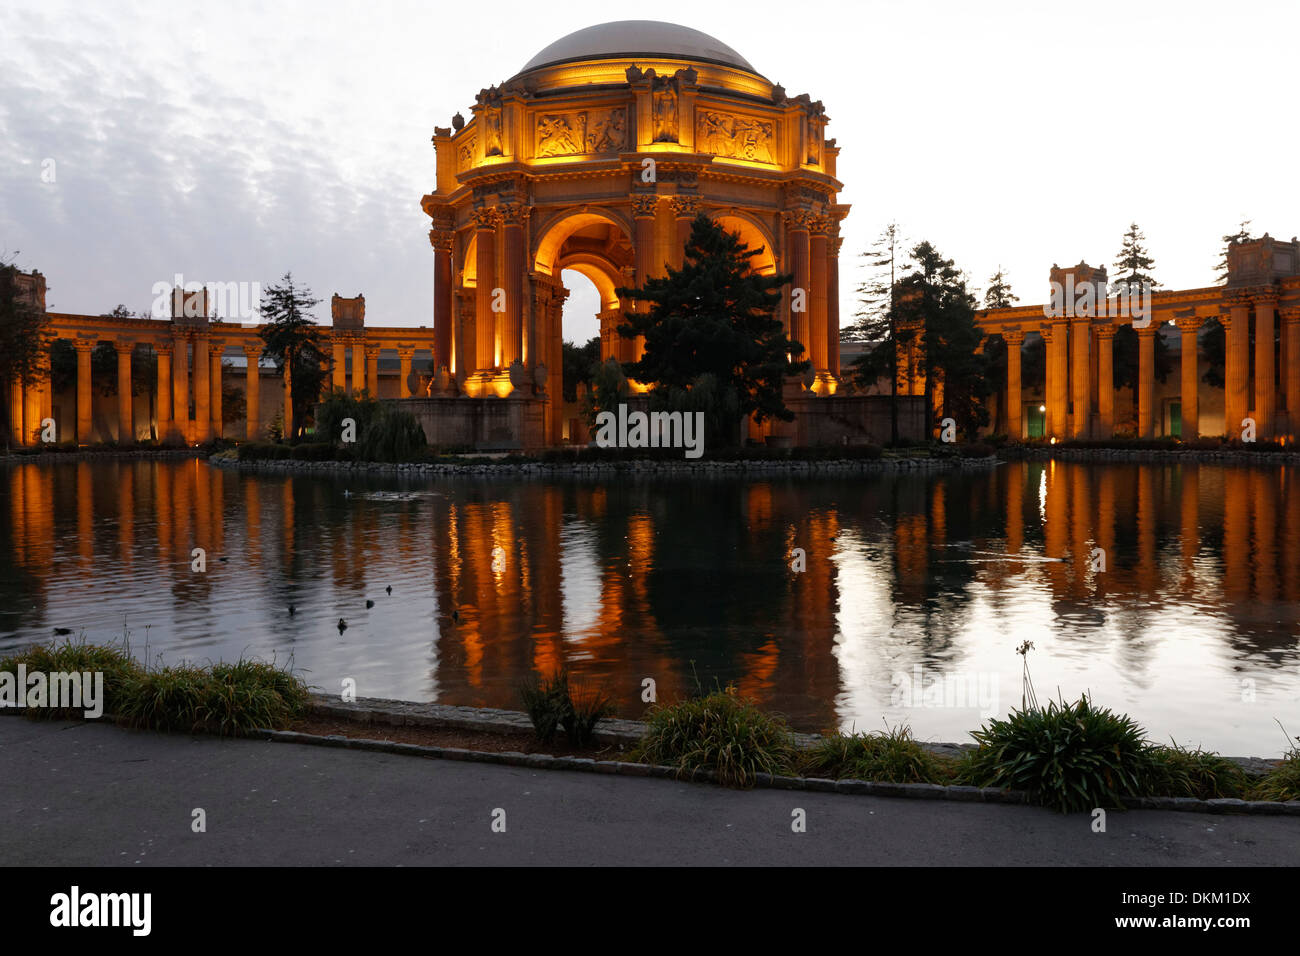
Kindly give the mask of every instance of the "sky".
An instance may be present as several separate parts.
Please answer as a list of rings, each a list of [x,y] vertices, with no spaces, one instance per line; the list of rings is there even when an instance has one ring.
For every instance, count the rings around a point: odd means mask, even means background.
[[[839,147],[840,200],[854,207],[842,226],[841,315],[845,324],[855,312],[862,254],[891,220],[912,240],[929,240],[982,290],[1000,266],[1024,305],[1044,301],[1051,264],[1112,264],[1130,221],[1140,224],[1163,288],[1212,285],[1222,237],[1250,218],[1253,231],[1288,239],[1300,231],[1300,195],[1292,168],[1300,137],[1294,118],[1294,45],[1300,14],[1296,0],[1248,4],[1100,0],[1089,4],[993,2],[714,3],[642,7],[574,0],[563,4],[399,2],[78,2],[6,0],[0,47],[0,256],[47,275],[49,310],[99,315],[121,302],[134,312],[150,309],[154,284],[173,280],[271,283],[288,270],[323,301],[315,314],[328,324],[330,294],[366,294],[368,325],[432,326],[432,253],[419,198],[434,186],[432,131],[470,107],[478,90],[511,77],[536,51],[569,32],[612,19],[662,19],[701,29],[734,48],[770,80],[824,102]],[[568,272],[564,337],[580,342],[595,333],[598,298],[586,279]]]

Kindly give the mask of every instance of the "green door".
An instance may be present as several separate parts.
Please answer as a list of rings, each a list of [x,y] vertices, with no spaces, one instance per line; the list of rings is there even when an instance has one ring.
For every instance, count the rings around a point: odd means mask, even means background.
[[[1170,436],[1177,438],[1181,438],[1181,406],[1180,402],[1172,402],[1169,407],[1170,429]]]
[[[1046,414],[1044,409],[1037,405],[1027,406],[1026,417],[1027,437],[1031,439],[1045,437],[1045,424]]]

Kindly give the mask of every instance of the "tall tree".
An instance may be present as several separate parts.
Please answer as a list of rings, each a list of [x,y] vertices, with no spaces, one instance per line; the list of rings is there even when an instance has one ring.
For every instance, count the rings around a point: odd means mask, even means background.
[[[562,363],[563,398],[567,401],[577,401],[577,386],[583,382],[590,387],[597,367],[600,363],[600,349],[601,341],[599,336],[594,336],[581,346],[569,341],[562,341]]]
[[[308,288],[295,286],[290,272],[286,272],[279,284],[271,283],[264,288],[260,312],[265,323],[259,333],[264,342],[262,355],[271,358],[282,378],[288,370],[290,381],[292,419],[286,426],[286,437],[292,439],[299,435],[308,405],[319,397],[320,388],[331,365],[325,351],[323,335],[310,310],[319,303]]]
[[[1013,292],[1004,275],[1003,268],[999,265],[996,272],[989,278],[989,286],[984,295],[984,309],[1002,309],[1011,307],[1020,300]]]
[[[1217,267],[1217,279],[1220,284],[1226,284],[1229,277],[1229,248],[1233,243],[1246,242],[1254,238],[1250,233],[1251,220],[1247,219],[1240,222],[1238,231],[1233,234],[1224,235],[1221,240],[1223,244],[1223,249]]]
[[[979,428],[989,422],[985,400],[990,390],[986,373],[988,361],[985,355],[976,351],[984,336],[974,320],[976,302],[961,272],[929,242],[921,242],[910,251],[914,269],[900,280],[895,310],[899,327],[919,328],[921,336],[921,371],[925,374],[927,419],[934,421],[934,384],[943,382],[943,409],[945,416],[953,418],[963,437],[974,438]]]
[[[43,365],[53,339],[46,314],[19,283],[20,270],[11,261],[0,260],[0,395],[6,448],[10,445],[15,424],[21,429],[24,424],[11,422],[12,403],[8,398],[13,383],[28,389],[37,384],[43,371]]]
[[[1145,238],[1138,225],[1134,221],[1123,236],[1121,249],[1114,264],[1116,273],[1111,282],[1111,292],[1126,291],[1131,294],[1138,293],[1143,289],[1156,289],[1159,284],[1151,274],[1155,266],[1154,260],[1150,257],[1144,244]]]
[[[665,277],[646,279],[641,289],[618,288],[618,296],[651,303],[649,311],[627,313],[628,321],[619,327],[619,334],[628,338],[644,336],[644,352],[641,360],[624,364],[625,375],[638,381],[655,383],[655,392],[665,395],[692,389],[702,376],[710,375],[718,388],[733,395],[738,413],[752,416],[760,423],[770,418],[791,421],[794,416],[781,399],[785,378],[807,372],[811,363],[800,359],[805,347],[788,339],[775,313],[781,298],[781,289],[792,281],[792,276],[765,276],[753,270],[752,261],[762,250],[749,248],[736,233],[729,233],[703,214],[694,219],[681,270],[669,267]],[[729,400],[720,405],[732,408]]]
[[[850,378],[857,387],[866,389],[873,385],[884,375],[888,375],[890,383],[891,445],[898,442],[898,354],[901,343],[896,322],[896,298],[899,278],[906,268],[901,229],[897,223],[890,222],[862,258],[868,277],[856,287],[860,307],[855,315],[856,322],[847,329],[844,335],[844,340],[863,344],[863,351],[850,365]]]

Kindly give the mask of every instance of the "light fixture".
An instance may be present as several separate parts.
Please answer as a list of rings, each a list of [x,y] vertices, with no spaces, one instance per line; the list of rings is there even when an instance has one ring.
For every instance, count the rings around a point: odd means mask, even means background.
[[[1045,412],[1046,410],[1045,405],[1040,405],[1038,410],[1041,412]]]

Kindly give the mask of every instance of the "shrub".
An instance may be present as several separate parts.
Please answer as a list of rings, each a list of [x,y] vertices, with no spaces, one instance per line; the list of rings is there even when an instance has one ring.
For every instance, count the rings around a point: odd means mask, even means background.
[[[1241,798],[1249,787],[1249,778],[1243,769],[1232,761],[1210,752],[1184,749],[1175,743],[1172,747],[1157,745],[1148,748],[1150,763],[1143,785],[1143,793],[1163,796],[1190,797],[1201,799]]]
[[[238,460],[243,461],[279,460],[289,458],[292,450],[290,446],[271,442],[246,442],[238,445]]]
[[[1293,747],[1285,754],[1284,759],[1249,791],[1248,796],[1255,800],[1290,801],[1300,800],[1300,747]],[[1300,738],[1295,739],[1300,743]]]
[[[411,413],[384,406],[378,414],[368,422],[360,437],[359,458],[364,461],[385,462],[399,462],[410,461],[426,447],[427,443],[422,427]]]
[[[596,724],[613,712],[613,703],[609,696],[599,689],[588,689],[577,686],[570,688],[568,705],[561,719],[561,724],[571,744],[576,747],[589,747],[594,741]]]
[[[696,770],[714,770],[719,784],[744,788],[753,786],[757,773],[782,774],[792,770],[796,755],[793,738],[782,718],[761,711],[752,700],[740,696],[734,686],[668,706],[653,706],[647,714],[648,730],[633,754],[638,760],[674,766],[679,777],[689,776]]]
[[[995,449],[992,445],[979,442],[964,444],[959,446],[959,453],[962,458],[986,458],[992,456],[996,453]]]
[[[553,740],[558,729],[563,728],[570,744],[579,748],[590,746],[594,739],[595,728],[599,721],[612,713],[612,701],[603,691],[571,686],[567,670],[561,669],[548,678],[542,678],[535,674],[520,685],[520,693],[538,739],[548,744]]]
[[[1097,807],[1119,807],[1122,796],[1139,793],[1142,780],[1149,779],[1151,760],[1146,747],[1144,731],[1129,717],[1096,707],[1085,694],[1075,703],[1049,701],[1045,708],[1014,710],[1006,720],[995,719],[971,735],[979,746],[963,769],[970,783],[978,786],[1027,791],[1035,802],[1062,812],[1090,810]]]
[[[307,441],[292,447],[290,456],[292,460],[313,461],[322,461],[331,460],[334,456],[334,448],[330,443],[315,441]]]
[[[807,775],[900,783],[950,783],[954,775],[953,765],[929,751],[915,740],[906,726],[898,726],[884,733],[864,734],[847,734],[837,733],[821,738],[801,759],[801,767]]]

